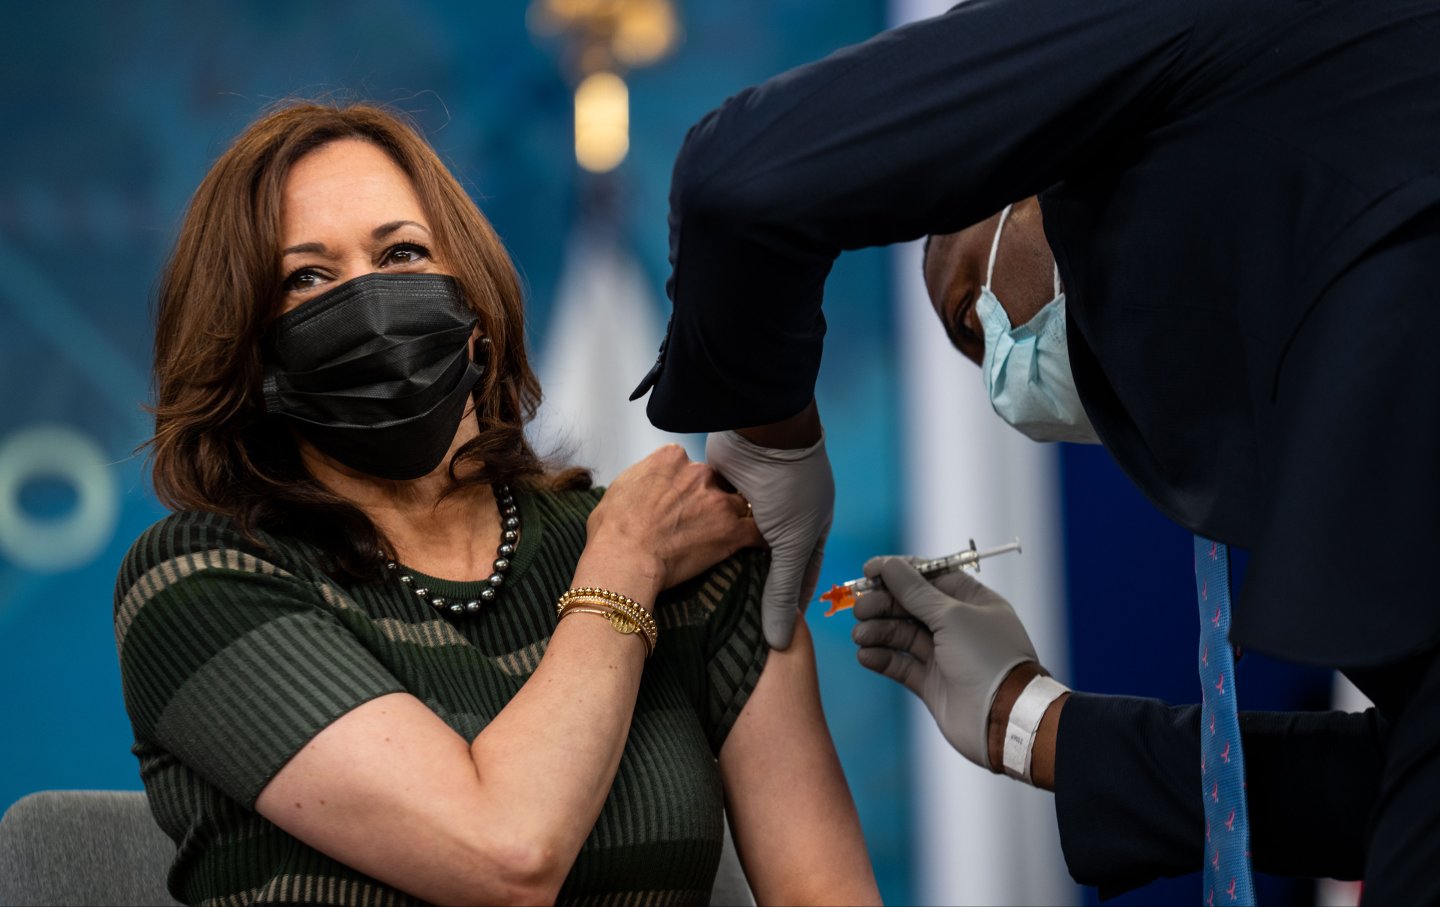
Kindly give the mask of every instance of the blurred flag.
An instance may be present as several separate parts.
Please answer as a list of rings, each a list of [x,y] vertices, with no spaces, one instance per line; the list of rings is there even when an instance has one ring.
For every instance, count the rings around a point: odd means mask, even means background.
[[[637,262],[610,232],[582,221],[570,241],[547,333],[538,349],[539,373],[545,401],[528,432],[541,456],[553,454],[564,461],[593,468],[597,484],[607,484],[623,469],[665,443],[686,440],[655,429],[646,418],[643,402],[629,402],[628,397],[641,375],[636,364],[652,362],[663,331],[656,300]]]
[[[951,348],[924,290],[919,242],[897,247],[895,296],[901,348],[906,494],[905,543],[908,554],[933,555],[954,552],[973,538],[982,549],[1020,538],[1024,553],[986,561],[979,579],[1010,600],[1026,626],[1043,664],[1064,683],[1069,678],[1058,445],[1033,443],[1003,423],[991,410],[978,368]],[[1080,901],[1080,889],[1069,879],[1061,852],[1052,795],[975,767],[949,746],[918,699],[912,713],[912,789],[922,793],[916,804],[915,894],[920,904],[1072,904]],[[890,0],[890,25],[896,26],[945,12],[954,0]]]

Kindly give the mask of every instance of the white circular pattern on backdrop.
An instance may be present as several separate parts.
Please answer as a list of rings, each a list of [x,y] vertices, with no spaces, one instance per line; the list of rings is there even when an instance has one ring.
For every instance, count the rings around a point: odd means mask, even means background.
[[[0,555],[30,571],[50,573],[81,567],[102,551],[111,538],[119,515],[118,485],[102,449],[92,438],[72,428],[51,424],[35,424],[19,430],[0,441]],[[19,498],[26,483],[46,477],[68,483],[76,493],[76,503],[72,511],[58,518],[39,518],[26,512]]]

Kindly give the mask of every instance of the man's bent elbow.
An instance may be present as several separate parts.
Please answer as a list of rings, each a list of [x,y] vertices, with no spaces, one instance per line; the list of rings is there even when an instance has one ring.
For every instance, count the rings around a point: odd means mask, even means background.
[[[742,96],[737,96],[704,117],[690,129],[678,155],[672,173],[671,197],[672,217],[682,220],[737,226],[753,222],[767,214],[785,187],[769,177],[767,168],[749,161],[746,147],[740,147],[724,123],[731,106],[744,102]]]

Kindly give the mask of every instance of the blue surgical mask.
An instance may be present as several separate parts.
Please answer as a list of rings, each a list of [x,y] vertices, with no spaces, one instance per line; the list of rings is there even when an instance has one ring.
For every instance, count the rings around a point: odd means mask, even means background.
[[[996,228],[985,281],[976,304],[976,312],[984,331],[985,349],[982,365],[984,381],[994,412],[1032,440],[1099,443],[1075,389],[1068,353],[1065,302],[1057,269],[1054,276],[1055,296],[1029,322],[1013,328],[1005,311],[990,286],[1002,228],[1011,210],[1007,205]]]

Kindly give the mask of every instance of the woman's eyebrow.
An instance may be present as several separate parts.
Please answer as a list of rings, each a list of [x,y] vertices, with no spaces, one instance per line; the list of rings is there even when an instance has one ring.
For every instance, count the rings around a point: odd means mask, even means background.
[[[281,251],[282,257],[293,254],[310,253],[325,254],[327,250],[323,243],[313,242],[307,242],[288,247]]]
[[[427,227],[415,221],[402,219],[385,223],[375,228],[372,232],[372,237],[377,240],[382,239],[405,226],[413,226],[425,231],[429,232]],[[323,243],[315,242],[307,242],[285,248],[282,252],[282,256],[293,254],[327,254],[327,248]]]
[[[413,226],[428,232],[428,228],[417,222],[410,220],[396,220],[381,225],[375,228],[372,232],[372,237],[376,239],[382,239],[392,233],[404,226]]]

